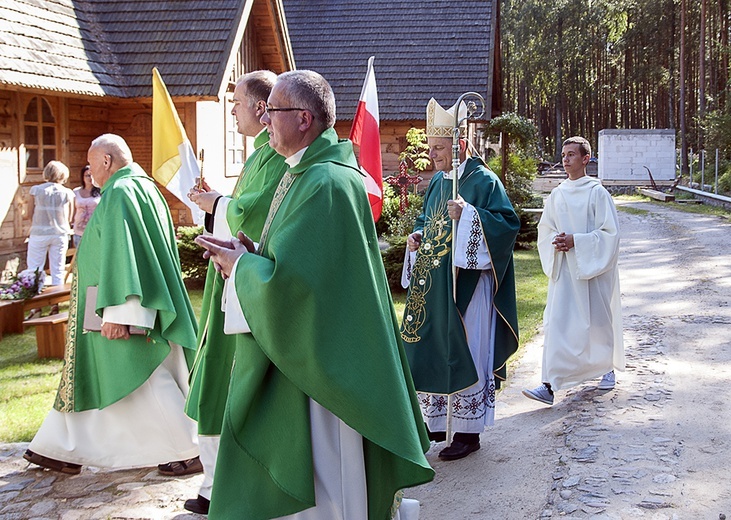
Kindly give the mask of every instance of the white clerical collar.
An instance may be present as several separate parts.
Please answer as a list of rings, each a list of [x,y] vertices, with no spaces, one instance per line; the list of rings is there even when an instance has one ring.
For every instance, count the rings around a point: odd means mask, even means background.
[[[458,178],[461,178],[464,173],[464,172],[466,165],[466,160],[462,162],[458,168]],[[446,179],[453,179],[452,174],[453,170],[448,171],[450,172],[445,172],[443,176]]]
[[[285,159],[285,161],[291,169],[298,165],[306,151],[308,147],[308,145],[291,156]]]

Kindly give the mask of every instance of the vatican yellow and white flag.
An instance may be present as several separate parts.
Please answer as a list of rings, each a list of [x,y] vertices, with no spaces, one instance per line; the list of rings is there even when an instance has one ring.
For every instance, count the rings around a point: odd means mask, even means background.
[[[195,183],[195,179],[200,176],[200,168],[191,144],[188,138],[177,111],[157,68],[153,68],[152,153],[152,177],[186,205],[191,211],[194,223],[199,225],[203,223],[204,212],[186,196]]]

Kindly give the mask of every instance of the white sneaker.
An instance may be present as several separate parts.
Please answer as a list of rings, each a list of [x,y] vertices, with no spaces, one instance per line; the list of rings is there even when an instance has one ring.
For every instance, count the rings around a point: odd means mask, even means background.
[[[542,385],[534,389],[523,389],[522,392],[523,395],[529,398],[540,402],[548,405],[552,405],[554,401],[554,396],[549,390],[544,383]]]
[[[597,389],[602,390],[611,390],[615,388],[616,380],[614,371],[612,370],[604,375],[601,380],[597,386]]]

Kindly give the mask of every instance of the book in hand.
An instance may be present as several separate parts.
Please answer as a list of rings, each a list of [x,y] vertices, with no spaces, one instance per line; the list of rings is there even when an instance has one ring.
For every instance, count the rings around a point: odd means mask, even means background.
[[[83,326],[84,331],[100,332],[102,325],[102,318],[96,314],[96,307],[98,288],[97,286],[88,286],[87,288]],[[129,333],[132,335],[146,335],[149,330],[133,326],[129,326]]]

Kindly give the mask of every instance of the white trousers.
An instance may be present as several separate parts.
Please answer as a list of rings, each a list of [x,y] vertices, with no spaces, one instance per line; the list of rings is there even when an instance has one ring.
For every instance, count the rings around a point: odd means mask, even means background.
[[[198,439],[200,454],[200,459],[203,467],[204,479],[199,490],[199,495],[209,500],[211,496],[217,457],[220,444],[220,435],[199,435]]]
[[[48,256],[52,280],[51,285],[62,285],[65,272],[66,254],[68,246],[68,239],[67,235],[58,236],[50,235],[45,235],[37,236],[31,235],[28,240],[27,260],[28,268],[32,270],[38,269],[43,270],[45,265],[46,255]]]
[[[310,398],[311,438],[312,442],[316,506],[292,515],[282,517],[278,520],[367,520],[367,495],[362,437],[328,410]]]
[[[276,520],[367,520],[368,516],[366,478],[362,436],[321,405],[310,398],[311,437],[312,441],[316,506],[292,515],[281,517]],[[419,510],[419,501],[404,499],[393,520],[418,520]]]

